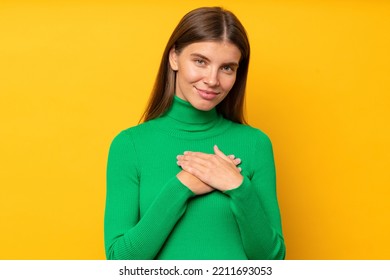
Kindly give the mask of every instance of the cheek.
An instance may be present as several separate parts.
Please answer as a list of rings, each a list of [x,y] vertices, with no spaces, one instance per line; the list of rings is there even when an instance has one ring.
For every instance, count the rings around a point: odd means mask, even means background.
[[[221,87],[226,91],[228,92],[233,87],[236,80],[236,75],[231,75],[233,76],[227,76],[220,80]]]
[[[183,79],[187,82],[191,82],[189,83],[200,81],[198,80],[202,79],[202,74],[203,76],[201,69],[197,69],[196,67],[192,67],[189,65],[185,66],[187,67],[182,67],[181,71],[178,72],[181,73],[182,79]]]

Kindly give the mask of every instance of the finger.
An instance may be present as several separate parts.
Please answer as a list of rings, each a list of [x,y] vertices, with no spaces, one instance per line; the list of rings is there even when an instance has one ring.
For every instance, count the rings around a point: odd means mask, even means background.
[[[181,162],[195,162],[198,164],[205,166],[207,166],[210,159],[208,158],[210,157],[205,157],[193,154],[184,154],[186,155],[181,155],[177,156],[178,164],[180,165]]]
[[[218,147],[217,145],[214,145],[214,153],[224,159],[229,159]]]
[[[200,152],[194,152],[186,151],[182,154],[185,156],[191,156],[201,158],[207,160],[209,160],[212,155]]]
[[[185,155],[181,155],[177,156],[177,159],[180,160],[195,160],[201,163],[202,162],[205,166],[207,161],[211,160],[212,156],[208,154],[202,155],[202,153],[186,153]],[[235,158],[235,156],[233,155],[226,156],[230,162],[234,163],[234,165],[238,165],[241,163],[241,159],[239,158]]]
[[[238,165],[241,163],[241,159],[237,158],[236,159],[234,155],[227,156],[219,149],[217,145],[214,145],[214,153],[221,158],[229,162],[233,162],[233,164],[237,166]],[[232,156],[234,157],[233,159],[231,158]]]
[[[203,165],[193,161],[179,161],[178,164],[183,170],[195,176],[201,180],[203,179],[202,177],[208,169],[204,166]]]
[[[229,155],[227,156],[231,161],[232,159],[232,161],[236,166],[240,164],[241,163],[241,159],[239,158],[235,158],[235,155]]]

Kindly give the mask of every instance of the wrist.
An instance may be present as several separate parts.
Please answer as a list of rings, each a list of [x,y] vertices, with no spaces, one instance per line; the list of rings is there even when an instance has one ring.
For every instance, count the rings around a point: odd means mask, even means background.
[[[232,190],[238,188],[242,185],[244,178],[241,174],[238,174],[238,176],[234,178],[235,179],[229,181],[227,185],[220,191],[227,191]]]
[[[214,190],[213,188],[209,186],[193,175],[183,170],[176,175],[177,179],[193,193],[196,195],[200,195],[208,193]]]

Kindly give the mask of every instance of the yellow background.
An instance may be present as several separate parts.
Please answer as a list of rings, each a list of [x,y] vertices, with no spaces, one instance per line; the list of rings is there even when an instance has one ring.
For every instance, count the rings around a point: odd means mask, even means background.
[[[105,197],[105,169],[109,143],[120,130],[136,125],[148,99],[163,49],[173,29],[184,14],[195,7],[221,5],[235,12],[246,27],[251,41],[252,53],[247,99],[247,114],[250,124],[260,128],[270,136],[273,142],[277,169],[278,191],[287,251],[287,259],[390,259],[390,171],[390,96],[390,5],[387,1],[150,1],[0,1],[0,226],[0,259],[104,259],[103,238],[103,220]]]

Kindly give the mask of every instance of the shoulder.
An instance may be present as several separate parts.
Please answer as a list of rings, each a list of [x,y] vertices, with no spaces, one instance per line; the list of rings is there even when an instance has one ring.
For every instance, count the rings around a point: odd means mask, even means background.
[[[247,141],[252,141],[257,143],[258,144],[267,145],[271,145],[271,141],[270,138],[265,132],[258,128],[249,125],[236,123],[232,123],[231,129],[236,131],[234,132],[239,133],[240,137],[243,138],[247,139]]]
[[[134,132],[136,132],[142,124],[140,125],[138,125],[131,127],[126,128],[118,132],[117,133],[113,138],[111,142],[111,149],[119,146],[127,146],[132,145]]]
[[[130,141],[133,137],[141,132],[147,131],[150,129],[149,126],[149,122],[145,122],[137,125],[126,128],[120,131],[114,137],[113,142]]]
[[[154,132],[152,125],[151,126],[152,121],[148,121],[137,125],[126,128],[118,132],[114,137],[111,143],[111,146],[128,146],[126,147],[133,146],[140,141],[142,142],[145,137],[150,137]]]

